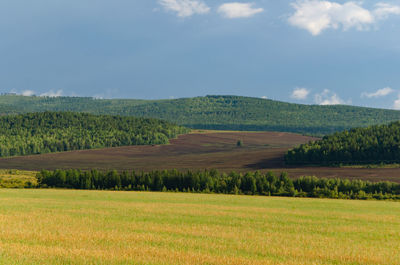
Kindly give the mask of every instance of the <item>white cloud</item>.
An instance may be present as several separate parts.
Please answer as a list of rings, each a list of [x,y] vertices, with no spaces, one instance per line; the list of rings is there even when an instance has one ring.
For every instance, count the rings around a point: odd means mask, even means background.
[[[400,15],[400,7],[384,3],[379,3],[375,5],[375,9],[369,10],[362,7],[360,2],[354,2],[352,1],[342,4],[334,2],[317,0],[299,0],[291,5],[297,10],[288,20],[291,25],[307,30],[314,36],[318,35],[323,31],[330,28],[335,29],[343,28],[344,31],[353,28],[360,30],[365,30],[369,28],[379,20],[387,18],[388,15],[392,14],[396,14]]]
[[[32,90],[25,90],[21,92],[19,92],[19,91],[15,89],[11,89],[10,93],[18,95],[27,96],[32,96],[36,93]]]
[[[362,93],[361,97],[374,98],[383,97],[388,95],[394,92],[395,92],[395,90],[389,87],[385,87],[385,88],[380,89],[375,92],[370,93],[366,92]]]
[[[318,94],[315,95],[315,103],[319,104],[320,105],[331,105],[346,104],[346,102],[340,98],[337,94],[327,89],[325,89],[322,93]]]
[[[303,100],[307,99],[308,96],[310,92],[308,89],[304,88],[295,88],[292,93],[291,96],[291,98],[299,100]]]
[[[223,4],[218,8],[218,12],[223,16],[230,19],[251,17],[255,15],[264,11],[264,9],[262,8],[254,8],[254,3],[245,3],[233,2],[231,3],[227,3]]]
[[[203,2],[199,0],[158,0],[159,4],[161,5],[168,11],[176,12],[178,17],[189,17],[195,14],[205,14],[209,12],[210,8]]]
[[[400,94],[399,94],[397,99],[394,101],[393,108],[397,110],[400,110]]]
[[[374,6],[376,7],[374,11],[373,12],[376,18],[381,19],[386,19],[389,15],[393,14],[396,15],[400,15],[400,6],[397,6],[386,3],[378,3]]]
[[[24,96],[32,96],[36,93],[34,91],[30,90],[26,90],[22,92],[21,95]]]
[[[44,97],[59,97],[63,96],[63,90],[59,90],[55,91],[51,90],[49,91],[44,93],[39,96]]]

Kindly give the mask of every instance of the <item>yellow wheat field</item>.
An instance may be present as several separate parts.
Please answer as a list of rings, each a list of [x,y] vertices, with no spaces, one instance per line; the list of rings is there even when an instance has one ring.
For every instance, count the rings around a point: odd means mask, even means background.
[[[50,190],[4,190],[0,191],[0,264],[297,264],[400,264],[400,203],[392,202],[305,199],[193,194]]]

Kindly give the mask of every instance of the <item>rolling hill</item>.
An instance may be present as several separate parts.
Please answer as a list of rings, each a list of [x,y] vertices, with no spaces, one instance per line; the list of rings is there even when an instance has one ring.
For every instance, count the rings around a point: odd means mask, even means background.
[[[389,163],[400,163],[400,122],[394,122],[387,125],[372,126],[365,128],[355,128],[348,131],[338,132],[332,135],[326,136],[321,140],[310,142],[288,151],[285,157],[286,163],[299,165],[310,164],[323,164],[327,165],[343,163],[346,164],[366,164]]]
[[[269,131],[277,131],[292,132],[316,135],[322,135],[357,127],[364,127],[372,125],[389,123],[400,119],[400,111],[340,105],[329,106],[307,105],[295,104],[265,99],[235,96],[212,96],[166,100],[105,99],[84,98],[76,97],[59,97],[55,98],[45,97],[28,97],[12,95],[2,95],[0,99],[0,114],[18,114],[30,112],[55,111],[64,111],[85,112],[95,114],[102,114],[132,116],[136,116],[162,119],[185,126],[198,129]]]
[[[180,134],[190,131],[186,128],[174,125],[168,122],[152,119],[129,117],[102,115],[96,115],[84,113],[60,112],[39,112],[33,113],[14,115],[0,117],[0,157],[48,153],[75,150],[134,145],[166,144],[170,138],[173,138]]]

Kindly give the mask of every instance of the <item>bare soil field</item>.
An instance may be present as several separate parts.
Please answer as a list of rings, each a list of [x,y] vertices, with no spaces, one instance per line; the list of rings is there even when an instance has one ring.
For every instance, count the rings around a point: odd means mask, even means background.
[[[285,167],[283,159],[283,155],[289,148],[314,139],[315,138],[290,133],[268,132],[228,132],[206,131],[196,131],[193,133],[184,135],[172,140],[169,145],[145,146],[135,146],[90,150],[77,151],[0,159],[0,168],[5,169],[36,170],[46,169],[50,170],[57,169],[68,169],[72,168],[85,170],[90,169],[108,170],[112,169],[125,170],[147,171],[168,169],[193,170],[215,169],[226,172],[233,171],[261,171],[288,172],[291,177],[297,177],[307,175],[312,175],[320,177],[340,177],[379,181],[384,180],[400,182],[400,169],[396,168],[341,168],[319,167]],[[237,147],[237,140],[243,141],[243,146]]]

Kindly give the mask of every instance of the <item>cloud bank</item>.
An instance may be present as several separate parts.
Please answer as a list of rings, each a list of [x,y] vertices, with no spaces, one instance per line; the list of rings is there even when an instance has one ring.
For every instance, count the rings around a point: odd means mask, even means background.
[[[178,17],[189,17],[195,14],[205,14],[209,12],[210,8],[203,2],[199,0],[158,0],[159,4],[164,7],[164,9],[168,11],[174,12],[176,13]]]
[[[341,28],[346,31],[352,28],[359,30],[365,30],[379,21],[385,19],[390,15],[400,15],[400,6],[393,5],[386,3],[377,3],[372,11],[361,6],[361,2],[355,2],[351,1],[343,4],[328,1],[312,0],[300,0],[291,4],[296,11],[288,20],[291,25],[308,31],[315,36],[321,34],[324,30],[331,29],[337,29]]]
[[[49,91],[44,93],[39,96],[44,97],[59,97],[63,96],[63,90],[59,90],[55,91],[51,90]]]
[[[262,8],[254,8],[254,3],[245,3],[234,2],[230,3],[226,3],[221,5],[218,9],[218,13],[219,13],[224,17],[231,19],[238,18],[244,18],[251,17],[255,15],[264,11],[264,9]]]
[[[393,109],[400,110],[400,94],[399,94],[396,100],[395,100],[393,105]]]
[[[35,95],[35,92],[32,90],[25,90],[20,94],[23,96],[31,96]]]
[[[52,90],[48,91],[39,95],[41,97],[59,97],[64,96],[64,93],[62,89],[56,91]],[[17,95],[25,96],[29,97],[30,96],[34,96],[36,95],[35,91],[31,90],[24,90],[21,92],[15,89],[13,89],[9,92],[12,93],[13,93]]]
[[[304,88],[295,88],[292,93],[291,96],[292,99],[303,100],[307,99],[308,96],[310,92],[308,89]]]
[[[393,14],[394,15],[400,15],[400,6],[397,6],[386,3],[378,3],[374,6],[377,8],[373,11],[376,18],[379,19],[386,19],[389,15]]]
[[[395,90],[389,87],[385,87],[385,88],[380,89],[375,92],[370,93],[366,92],[362,93],[362,97],[370,98],[374,98],[383,97],[388,95],[394,92],[395,92]]]
[[[346,102],[340,98],[337,94],[327,89],[325,89],[322,93],[316,94],[314,100],[315,98],[315,103],[319,104],[320,105],[333,105],[346,104]]]

